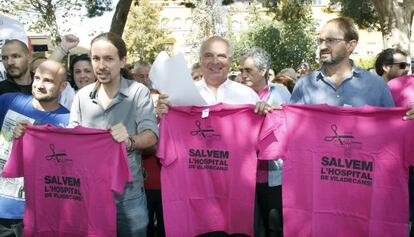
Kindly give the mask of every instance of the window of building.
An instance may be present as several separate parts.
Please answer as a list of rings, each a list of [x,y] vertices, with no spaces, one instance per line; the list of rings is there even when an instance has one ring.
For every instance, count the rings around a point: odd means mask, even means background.
[[[161,29],[168,29],[170,27],[169,24],[169,19],[167,18],[163,18],[161,21]]]
[[[177,30],[182,29],[183,27],[183,22],[181,18],[174,18],[173,23],[173,28]]]
[[[192,19],[191,18],[187,18],[185,21],[185,29],[190,30],[192,29]]]

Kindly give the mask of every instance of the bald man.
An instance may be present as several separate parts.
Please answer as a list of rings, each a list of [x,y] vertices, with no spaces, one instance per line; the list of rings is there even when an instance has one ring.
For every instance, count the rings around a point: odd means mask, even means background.
[[[0,152],[0,174],[8,158],[12,142],[11,134],[16,124],[21,122],[17,127],[25,127],[29,122],[40,125],[43,124],[50,124],[63,127],[67,125],[69,120],[69,111],[59,104],[59,97],[66,85],[66,72],[64,68],[61,64],[54,61],[46,60],[37,69],[35,73],[32,85],[32,95],[27,95],[19,93],[8,93],[0,95],[0,141],[2,152]],[[22,236],[22,229],[24,205],[24,192],[22,179],[8,179],[0,178],[0,232],[2,237],[7,236]]]

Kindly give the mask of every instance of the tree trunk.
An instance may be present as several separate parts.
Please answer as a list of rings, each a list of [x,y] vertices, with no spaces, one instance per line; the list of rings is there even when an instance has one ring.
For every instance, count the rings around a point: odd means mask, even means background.
[[[398,47],[410,54],[410,41],[412,34],[412,27],[414,12],[414,0],[373,0],[373,3],[378,14],[380,20],[380,24],[383,38],[384,48],[394,48]]]
[[[132,2],[132,0],[119,0],[118,4],[117,4],[115,12],[111,23],[110,32],[116,33],[120,36],[122,36],[126,23],[128,15]]]

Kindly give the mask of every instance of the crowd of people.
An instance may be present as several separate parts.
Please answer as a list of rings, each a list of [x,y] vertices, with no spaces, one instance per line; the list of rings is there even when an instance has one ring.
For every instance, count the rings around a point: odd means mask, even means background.
[[[193,236],[330,236],[325,234],[285,231],[284,200],[282,174],[285,159],[275,154],[271,160],[258,160],[256,167],[250,167],[256,175],[247,179],[254,181],[253,198],[251,213],[235,210],[230,210],[223,228],[219,225],[204,229],[202,224],[198,230],[194,219],[178,220],[174,217],[182,210],[170,198],[164,207],[163,200],[167,195],[162,186],[169,177],[163,177],[162,169],[169,169],[172,165],[166,162],[164,147],[184,141],[167,137],[160,127],[171,122],[167,116],[173,108],[167,95],[154,88],[149,75],[151,64],[147,62],[139,62],[133,65],[127,63],[127,47],[121,37],[112,33],[102,33],[91,41],[90,53],[70,56],[68,69],[61,63],[71,50],[78,45],[79,39],[73,35],[66,35],[51,56],[32,59],[27,44],[16,39],[7,39],[2,48],[2,59],[8,78],[0,83],[0,121],[2,134],[13,133],[15,142],[25,136],[25,131],[33,125],[51,124],[58,127],[73,128],[77,126],[96,129],[106,129],[116,143],[123,144],[131,176],[121,193],[115,194],[111,204],[116,211],[114,222],[116,236],[159,236],[186,237],[189,232]],[[234,59],[230,44],[224,37],[212,36],[203,42],[200,49],[199,62],[192,66],[191,73],[196,88],[212,112],[215,105],[222,103],[235,106],[250,105],[251,111],[262,119],[283,110],[283,105],[294,104],[314,105],[323,104],[341,107],[357,107],[366,106],[407,108],[401,119],[411,124],[414,117],[414,77],[408,74],[410,70],[407,53],[399,49],[386,49],[378,54],[375,64],[375,73],[359,68],[350,58],[358,43],[358,31],[350,18],[340,17],[328,21],[321,29],[318,39],[320,68],[314,69],[305,61],[296,68],[286,68],[277,73],[271,67],[270,54],[261,48],[252,48],[243,53],[239,59]],[[83,232],[65,232],[55,226],[40,226],[39,221],[26,219],[25,200],[30,199],[25,193],[22,179],[13,179],[13,170],[7,161],[20,155],[11,147],[12,137],[8,141],[1,144],[8,153],[0,157],[0,166],[8,178],[0,178],[0,237],[25,236],[91,236],[99,232],[93,225]],[[246,221],[248,228],[231,226],[231,220],[243,214]],[[231,60],[239,60],[239,73],[230,76]],[[412,208],[414,175],[410,172],[410,208]],[[188,224],[185,231],[173,227],[175,221]],[[203,137],[212,128],[202,128],[200,122],[196,124]],[[212,218],[206,209],[192,214]],[[267,148],[259,147],[257,155],[261,155]],[[396,227],[383,236],[395,233]],[[31,167],[25,167],[24,178]],[[211,180],[218,171],[211,171]],[[162,147],[157,156],[158,143]],[[102,236],[113,236],[111,231]],[[331,127],[337,136],[337,127]],[[276,138],[267,144],[275,144]],[[407,232],[409,220],[408,216],[406,222]],[[410,210],[410,221],[414,211]],[[57,218],[51,215],[43,218]],[[217,215],[217,223],[222,220]]]

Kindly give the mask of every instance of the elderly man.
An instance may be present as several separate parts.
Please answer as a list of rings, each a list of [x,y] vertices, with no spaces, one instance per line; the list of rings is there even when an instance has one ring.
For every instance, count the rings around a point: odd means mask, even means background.
[[[0,117],[2,149],[0,156],[0,170],[2,171],[5,162],[9,154],[5,153],[11,146],[11,140],[7,140],[7,133],[11,133],[14,125],[22,119],[27,119],[17,126],[23,127],[28,124],[28,120],[32,120],[34,124],[52,124],[58,126],[66,126],[69,120],[69,111],[59,104],[59,98],[66,85],[66,72],[63,66],[56,62],[47,60],[40,65],[35,72],[34,79],[32,86],[32,96],[19,93],[7,93],[0,96]],[[23,219],[24,201],[23,183],[22,179],[8,179],[0,178],[0,236],[21,236]],[[24,130],[19,130],[19,136],[19,137]]]
[[[151,68],[151,64],[142,61],[134,65],[134,67],[131,71],[135,80],[143,84],[149,88],[151,88],[151,82],[149,79],[149,72]]]
[[[376,59],[375,63],[375,67],[376,73],[380,76],[387,82],[397,77],[407,75],[411,65],[407,62],[408,58],[407,54],[403,51],[398,49],[388,48],[379,53]]]
[[[260,224],[262,221],[265,228],[266,236],[273,236],[272,231],[276,232],[276,236],[282,236],[282,207],[281,184],[281,168],[282,160],[266,161],[259,160],[257,169],[256,190],[255,217],[255,232],[258,237],[260,234]],[[270,105],[279,105],[289,102],[290,94],[285,86],[278,84],[268,84],[267,79],[270,67],[270,56],[267,52],[260,48],[252,48],[243,54],[240,59],[240,70],[242,79],[244,84],[252,88],[259,96],[261,100],[265,101]]]
[[[232,55],[232,51],[227,40],[218,36],[213,36],[204,41],[200,50],[200,63],[203,79],[195,82],[196,87],[205,101],[210,105],[222,102],[230,104],[256,104],[259,100],[258,95],[250,88],[246,86],[228,79],[228,74],[230,70]],[[160,95],[156,110],[158,115],[161,115],[168,112],[169,101],[167,100],[168,96],[166,95]],[[261,103],[256,106],[256,112],[266,112],[270,110],[270,106],[263,103]]]

